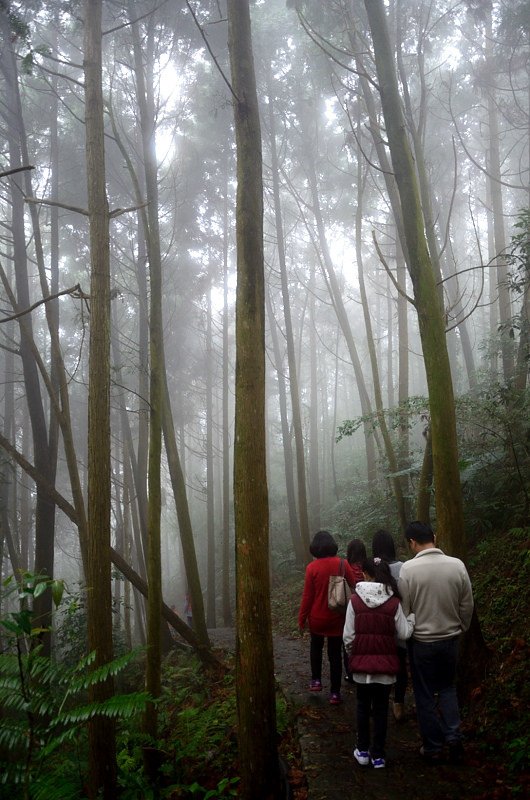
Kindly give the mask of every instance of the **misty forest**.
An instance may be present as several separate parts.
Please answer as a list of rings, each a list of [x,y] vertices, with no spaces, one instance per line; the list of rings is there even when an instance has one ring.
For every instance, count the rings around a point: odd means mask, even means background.
[[[529,0],[0,0],[0,446],[0,796],[14,798],[306,798],[308,788],[286,789],[285,767],[297,752],[296,728],[274,678],[276,632],[297,633],[296,619],[312,535],[323,528],[332,532],[343,556],[352,537],[369,543],[379,527],[392,532],[402,560],[409,558],[403,535],[410,520],[431,522],[442,550],[465,561],[473,582],[477,612],[462,648],[462,696],[483,759],[500,752],[515,797],[528,763],[528,628],[530,471]],[[234,654],[214,646],[216,629],[233,629]]]

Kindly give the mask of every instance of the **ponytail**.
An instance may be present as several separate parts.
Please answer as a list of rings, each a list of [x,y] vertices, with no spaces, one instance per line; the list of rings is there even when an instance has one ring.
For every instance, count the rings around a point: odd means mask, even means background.
[[[391,573],[389,565],[386,561],[376,557],[377,558],[367,558],[362,561],[361,566],[362,571],[370,576],[375,582],[382,583],[390,594],[395,596],[401,599],[396,580]]]

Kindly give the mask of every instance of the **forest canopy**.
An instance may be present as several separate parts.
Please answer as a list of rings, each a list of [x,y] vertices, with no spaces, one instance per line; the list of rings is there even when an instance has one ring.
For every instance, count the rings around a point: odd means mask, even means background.
[[[0,568],[2,580],[27,575],[27,600],[39,620],[41,652],[67,658],[68,615],[54,611],[50,586],[60,580],[84,615],[80,624],[99,670],[117,654],[147,644],[146,723],[155,737],[161,660],[175,630],[206,665],[214,662],[207,630],[235,621],[238,567],[265,588],[305,568],[311,534],[323,527],[332,530],[343,548],[354,535],[368,541],[376,528],[387,527],[399,542],[410,519],[432,521],[447,552],[463,558],[484,531],[527,525],[530,499],[529,406],[529,4],[524,0],[394,0],[382,2],[291,0],[177,0],[0,0],[1,394]],[[114,692],[112,670],[87,687],[91,702],[106,704]],[[96,716],[89,724],[92,748],[112,740],[114,721]],[[246,462],[234,470],[243,407],[249,419]],[[249,538],[265,547],[260,577],[245,560]],[[252,252],[243,286],[242,253],[252,225],[262,250]],[[238,582],[240,629],[256,605]],[[16,597],[6,590],[1,614],[18,609]],[[242,497],[257,488],[246,514],[237,521]],[[246,83],[254,65],[257,116]],[[252,33],[236,26],[249,10]],[[95,780],[114,782],[113,768]]]

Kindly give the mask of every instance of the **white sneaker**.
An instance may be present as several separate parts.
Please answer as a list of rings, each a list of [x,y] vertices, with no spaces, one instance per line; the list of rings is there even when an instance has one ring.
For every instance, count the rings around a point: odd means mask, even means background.
[[[362,766],[368,766],[370,763],[370,755],[368,751],[359,751],[356,747],[353,752],[353,755],[357,762]]]

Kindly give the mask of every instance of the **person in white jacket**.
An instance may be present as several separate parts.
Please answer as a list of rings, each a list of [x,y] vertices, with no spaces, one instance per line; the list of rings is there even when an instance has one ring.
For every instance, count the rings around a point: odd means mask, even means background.
[[[399,668],[399,660],[397,650],[397,639],[407,639],[411,636],[414,625],[414,614],[405,615],[401,606],[397,585],[386,562],[377,558],[363,560],[362,566],[364,581],[357,583],[347,610],[343,634],[344,646],[348,655],[349,668],[357,689],[357,744],[354,750],[354,757],[361,766],[385,767],[385,749],[390,691]],[[374,725],[373,736],[370,742],[370,719],[372,715]]]

